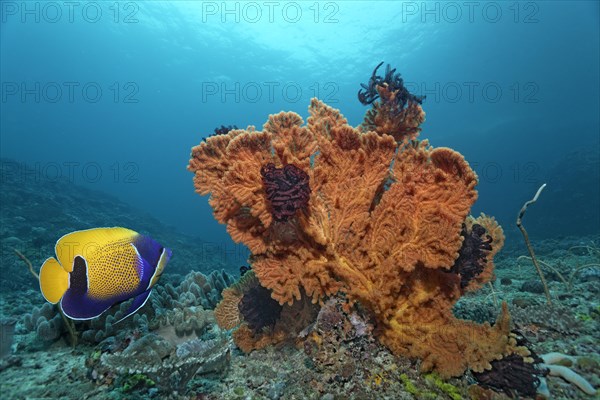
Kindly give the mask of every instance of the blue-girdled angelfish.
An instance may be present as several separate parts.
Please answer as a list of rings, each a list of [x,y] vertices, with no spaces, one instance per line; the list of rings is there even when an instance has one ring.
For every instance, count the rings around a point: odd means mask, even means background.
[[[171,251],[150,238],[128,229],[119,227],[99,228],[78,231],[62,236],[55,245],[56,258],[50,257],[43,264],[39,272],[40,287],[43,295],[48,302],[55,304],[60,301],[60,307],[67,317],[77,320],[85,320],[97,317],[114,305],[129,299],[134,299],[127,313],[121,320],[134,313],[146,303],[153,286],[158,280],[171,256]]]

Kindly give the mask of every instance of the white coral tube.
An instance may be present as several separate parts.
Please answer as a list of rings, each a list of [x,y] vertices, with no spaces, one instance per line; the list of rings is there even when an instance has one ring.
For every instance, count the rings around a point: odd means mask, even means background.
[[[595,395],[597,392],[587,380],[572,370],[570,368],[558,365],[554,365],[542,364],[542,366],[549,369],[549,374],[553,376],[558,376],[571,383],[578,387],[582,391],[589,395]]]

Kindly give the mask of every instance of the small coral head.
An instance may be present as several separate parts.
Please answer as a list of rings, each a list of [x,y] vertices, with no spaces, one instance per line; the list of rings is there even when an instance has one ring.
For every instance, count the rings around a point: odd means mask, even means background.
[[[300,209],[306,210],[310,195],[309,177],[306,172],[292,164],[288,164],[282,168],[276,168],[273,163],[268,163],[261,168],[261,173],[263,184],[270,207],[271,212],[274,219],[279,222],[284,222],[295,215],[296,211]]]

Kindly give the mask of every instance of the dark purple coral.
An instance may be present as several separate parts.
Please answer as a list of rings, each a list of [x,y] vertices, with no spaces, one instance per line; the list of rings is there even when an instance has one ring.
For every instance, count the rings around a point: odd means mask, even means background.
[[[235,130],[239,128],[235,125],[230,125],[226,126],[224,125],[220,125],[222,126],[214,128],[214,133],[209,135],[202,140],[205,140],[210,137],[221,135],[224,135],[228,133],[232,130]]]
[[[309,177],[306,172],[292,164],[285,165],[283,168],[276,168],[273,163],[265,164],[261,169],[261,173],[267,199],[269,203],[271,212],[274,219],[279,222],[286,221],[295,215],[297,210],[301,209],[306,210],[310,195]]]
[[[281,313],[282,307],[278,302],[271,297],[271,291],[259,285],[249,289],[243,296],[238,305],[238,308],[243,319],[254,332],[258,332],[267,327],[273,327],[279,318]]]
[[[525,361],[523,357],[514,353],[506,356],[499,360],[495,360],[491,362],[492,368],[479,373],[473,372],[473,375],[478,382],[480,386],[494,390],[503,392],[508,396],[512,398],[529,397],[535,398],[540,381],[539,377],[543,377],[549,372],[540,366],[544,361],[534,352],[530,350],[530,357],[532,362]],[[517,332],[513,332],[515,338],[518,346],[523,346],[528,347],[526,339]]]
[[[384,76],[377,75],[378,70],[384,62],[382,61],[375,68],[367,84],[361,84],[361,88],[358,93],[358,100],[364,105],[370,105],[380,97],[376,87],[381,86],[387,86],[390,92],[398,92],[394,99],[397,104],[399,110],[404,109],[410,102],[414,102],[421,104],[425,96],[418,96],[411,94],[405,86],[400,74],[388,64]],[[382,99],[383,103],[388,99]]]
[[[249,266],[240,266],[240,276],[242,276],[247,272],[252,270],[251,265],[247,265]]]
[[[463,242],[458,256],[450,272],[460,275],[460,280],[461,288],[468,286],[469,282],[480,274],[483,270],[487,261],[486,255],[492,250],[492,237],[488,235],[484,227],[478,224],[473,224],[469,232],[464,224],[461,233],[463,237]]]
[[[223,135],[228,133],[232,130],[237,129],[239,128],[235,125],[231,125],[225,126],[226,125],[221,125],[221,126],[214,129],[214,134],[212,135]]]

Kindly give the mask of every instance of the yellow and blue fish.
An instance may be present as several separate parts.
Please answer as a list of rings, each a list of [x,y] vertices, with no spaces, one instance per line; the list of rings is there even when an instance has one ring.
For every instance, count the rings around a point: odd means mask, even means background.
[[[66,316],[75,320],[85,320],[97,317],[113,306],[129,299],[134,299],[127,313],[121,320],[133,314],[145,304],[154,286],[158,280],[171,256],[172,252],[152,239],[129,229],[118,227],[111,228],[97,228],[73,232],[61,237],[57,242],[55,248],[56,258],[50,257],[42,265],[39,276],[41,292],[47,301],[54,304],[60,302],[61,309]]]

